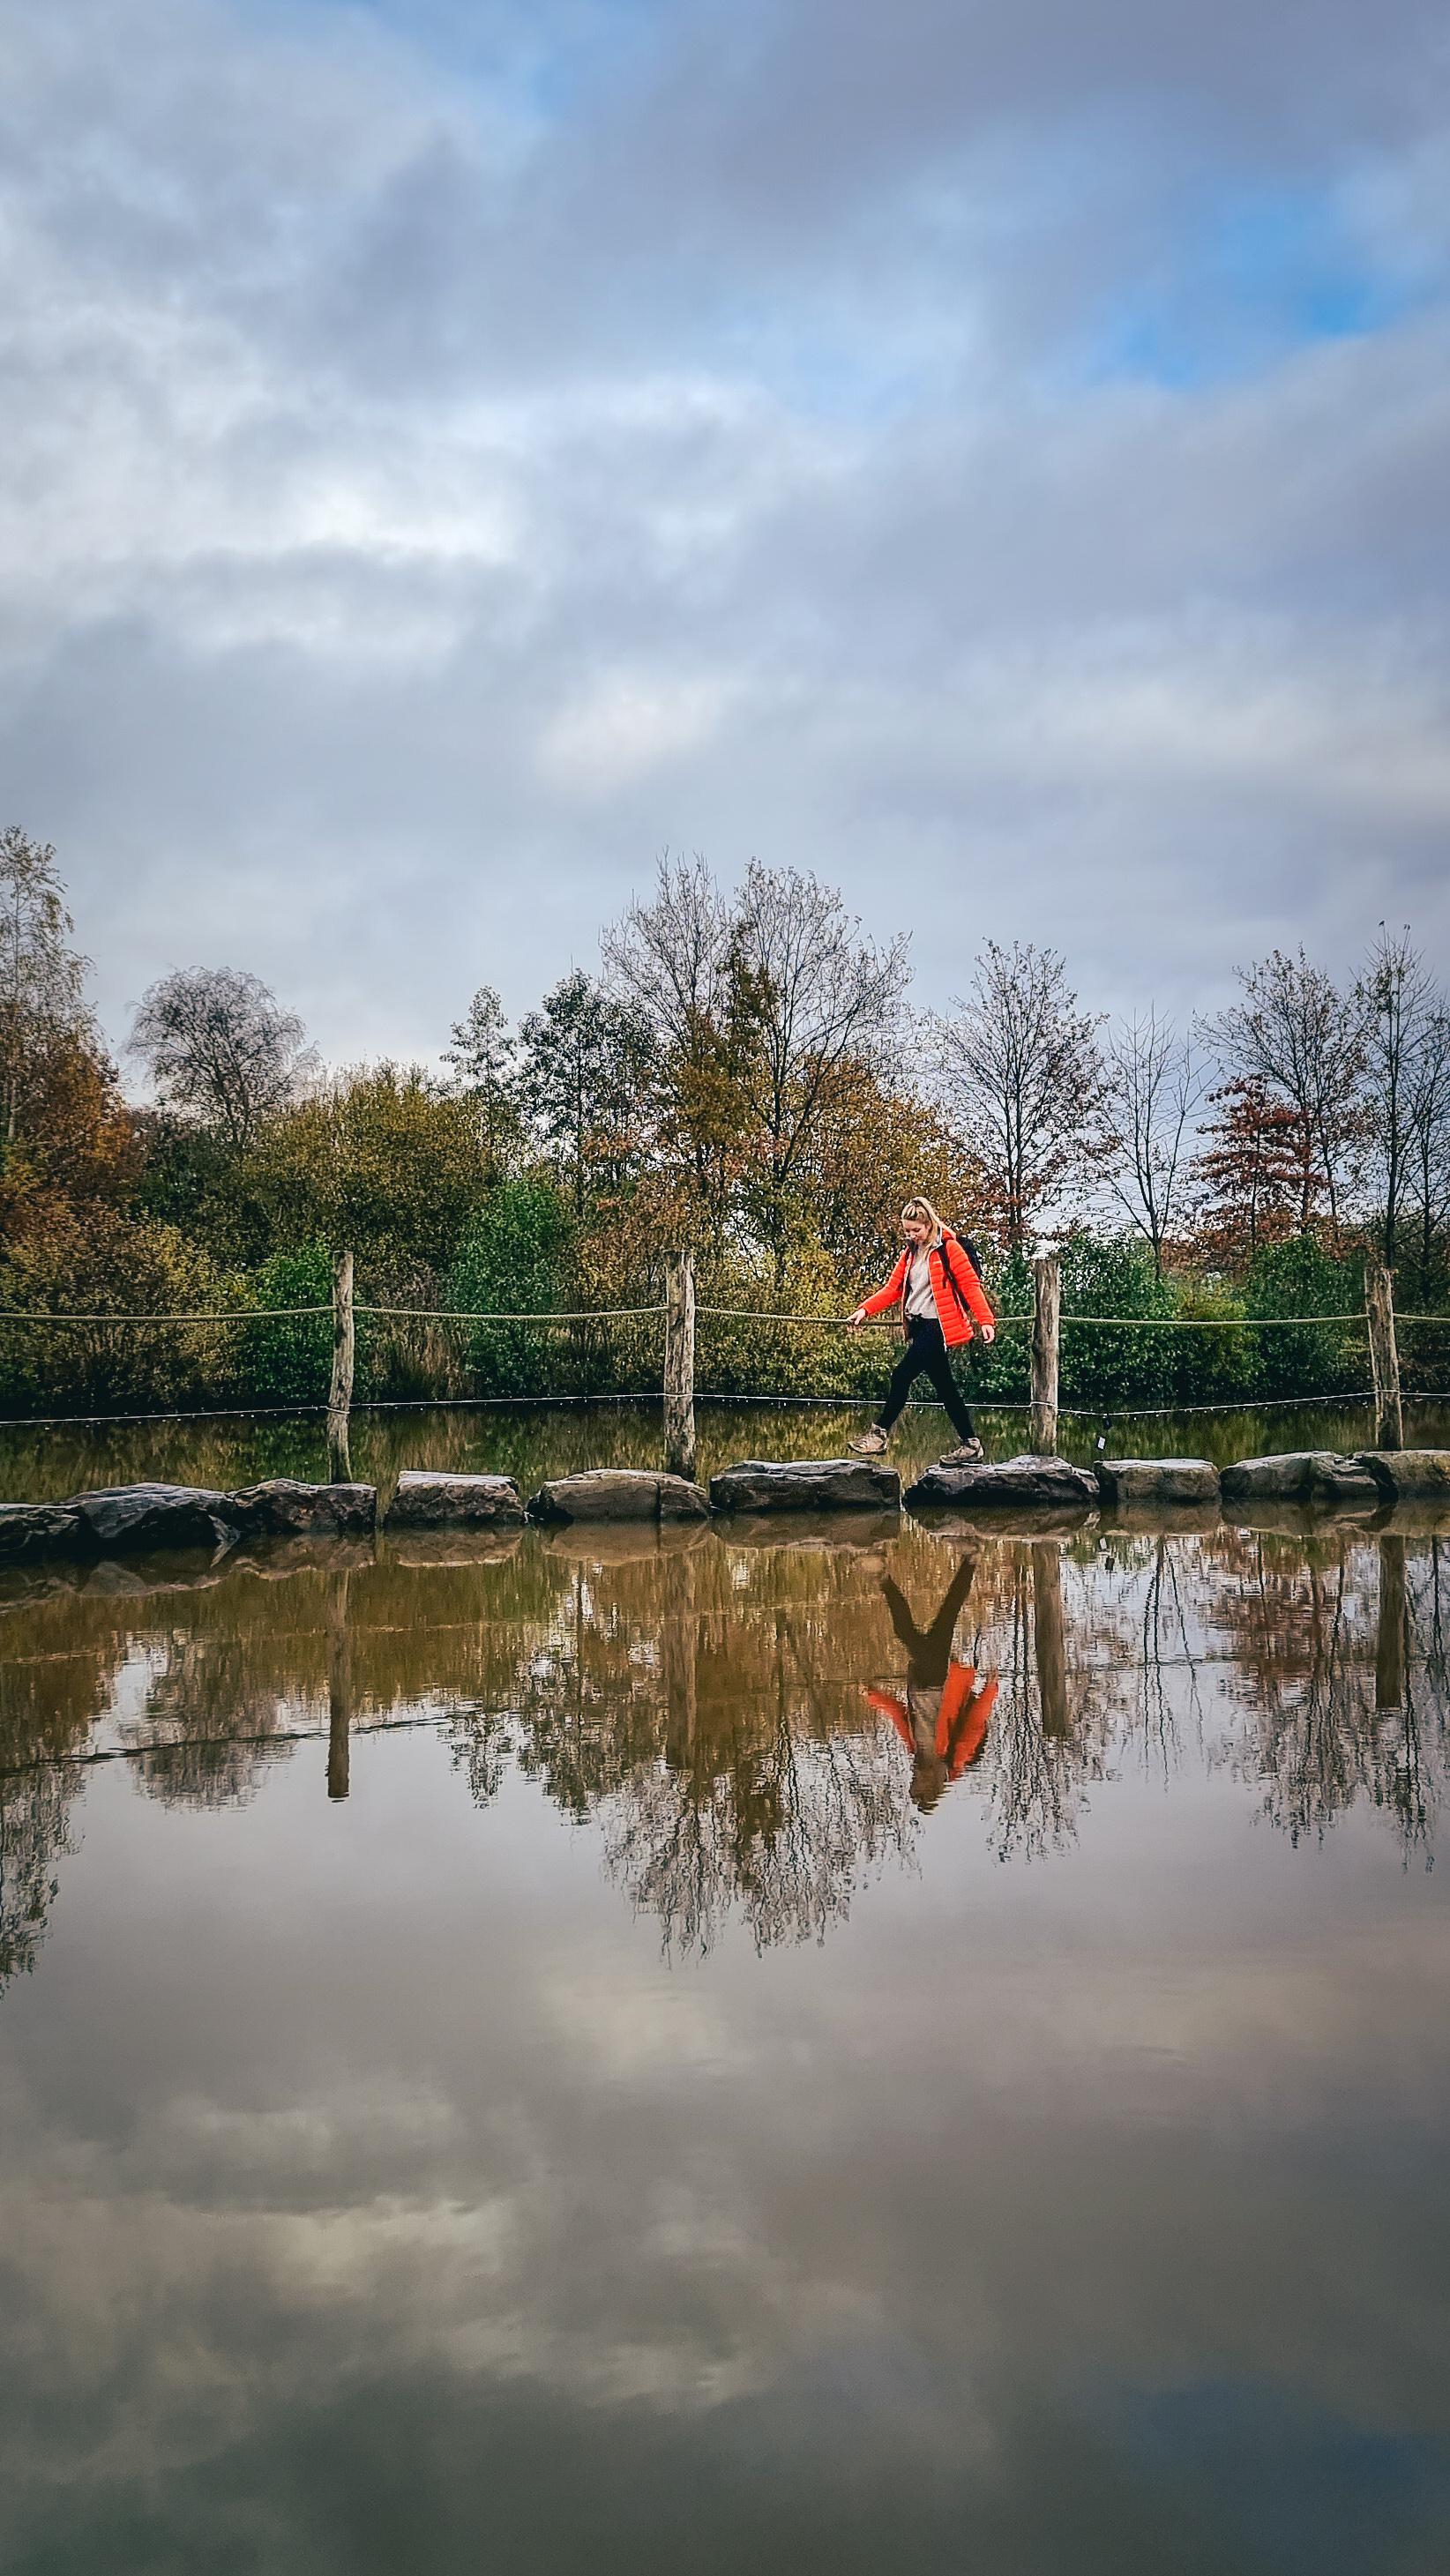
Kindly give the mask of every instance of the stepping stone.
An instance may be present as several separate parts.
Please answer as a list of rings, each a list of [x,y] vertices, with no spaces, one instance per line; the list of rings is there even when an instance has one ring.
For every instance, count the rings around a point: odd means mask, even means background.
[[[74,1505],[0,1503],[0,1567],[32,1563],[52,1556],[73,1556],[84,1551],[87,1542],[85,1528]]]
[[[703,1489],[683,1477],[642,1470],[600,1469],[549,1480],[529,1500],[526,1513],[531,1521],[553,1523],[584,1521],[675,1521],[705,1518],[711,1505]]]
[[[435,1529],[447,1527],[488,1528],[522,1524],[525,1509],[515,1480],[501,1474],[461,1474],[406,1470],[400,1477],[384,1521],[385,1529]]]
[[[1222,1470],[1220,1482],[1224,1505],[1286,1503],[1327,1508],[1366,1505],[1372,1507],[1385,1498],[1385,1492],[1362,1460],[1331,1452],[1300,1452],[1234,1462]]]
[[[1394,1501],[1442,1502],[1450,1507],[1450,1450],[1362,1451],[1354,1463],[1369,1474],[1382,1498]]]
[[[88,1549],[104,1554],[163,1546],[203,1546],[209,1549],[233,1543],[239,1524],[232,1509],[233,1497],[213,1490],[150,1483],[98,1490],[69,1498],[68,1507],[77,1514]]]
[[[315,1484],[289,1478],[273,1478],[218,1499],[231,1528],[249,1537],[308,1535],[365,1535],[375,1528],[377,1505],[376,1487],[357,1483]]]
[[[1102,1459],[1097,1462],[1096,1475],[1104,1503],[1116,1507],[1218,1505],[1220,1494],[1220,1473],[1212,1461],[1190,1458]]]
[[[912,1508],[928,1504],[967,1506],[973,1512],[992,1505],[1035,1506],[1057,1510],[1073,1505],[1095,1509],[1101,1498],[1096,1476],[1057,1457],[1023,1454],[1001,1462],[988,1461],[957,1466],[933,1465],[908,1489],[906,1500]]]
[[[709,1502],[716,1511],[731,1513],[889,1509],[899,1505],[901,1493],[899,1473],[873,1458],[846,1457],[826,1460],[746,1461],[729,1467],[710,1478]]]

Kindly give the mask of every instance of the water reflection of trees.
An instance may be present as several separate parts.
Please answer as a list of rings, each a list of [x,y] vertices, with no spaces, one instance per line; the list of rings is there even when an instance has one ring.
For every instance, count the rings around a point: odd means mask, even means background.
[[[67,1842],[76,1775],[65,1759],[95,1742],[127,1758],[144,1792],[178,1805],[218,1806],[251,1796],[266,1767],[317,1737],[317,1797],[347,1795],[354,1729],[403,1717],[440,1721],[470,1792],[487,1803],[513,1768],[568,1815],[598,1823],[608,1867],[632,1902],[658,1916],[672,1946],[705,1947],[734,1908],[760,1944],[819,1936],[845,1914],[864,1875],[909,1856],[919,1824],[908,1803],[909,1758],[865,1694],[900,1687],[902,1653],[882,1577],[929,1623],[961,1566],[963,1544],[909,1526],[870,1545],[752,1545],[746,1533],[682,1532],[665,1543],[522,1540],[492,1557],[408,1563],[393,1551],[291,1551],[148,1587],[147,1570],[54,1582],[0,1610],[0,1975],[33,1958]],[[1362,1803],[1390,1818],[1407,1851],[1429,1844],[1444,1785],[1446,1630],[1442,1540],[1321,1527],[1310,1535],[1226,1530],[1182,1538],[1110,1532],[1071,1539],[980,1538],[956,1653],[1001,1681],[983,1754],[954,1795],[978,1802],[998,1861],[1043,1855],[1072,1842],[1095,1785],[1132,1766],[1165,1782],[1188,1763],[1206,1763],[1249,1785],[1272,1823],[1298,1841]]]

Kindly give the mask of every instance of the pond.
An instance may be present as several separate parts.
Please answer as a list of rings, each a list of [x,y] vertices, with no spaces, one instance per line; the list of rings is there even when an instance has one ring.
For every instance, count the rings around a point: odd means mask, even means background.
[[[1445,1791],[1450,1561],[1433,1529],[985,1536],[890,1519],[838,1524],[392,1541],[5,1578],[0,1700],[3,1881],[0,2558],[13,2576],[252,2576],[832,2569],[1176,2576],[1418,2576],[1450,2558],[1449,1918],[1435,1851]]]

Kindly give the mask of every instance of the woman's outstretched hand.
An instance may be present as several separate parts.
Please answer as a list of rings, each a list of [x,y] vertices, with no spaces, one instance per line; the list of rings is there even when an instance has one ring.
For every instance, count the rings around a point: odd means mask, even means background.
[[[859,1307],[849,1315],[846,1321],[849,1328],[860,1328],[867,1320],[864,1308]]]

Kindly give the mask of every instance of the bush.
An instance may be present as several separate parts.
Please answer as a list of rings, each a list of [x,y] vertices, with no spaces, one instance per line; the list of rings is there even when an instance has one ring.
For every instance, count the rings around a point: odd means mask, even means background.
[[[236,1368],[239,1385],[257,1406],[314,1405],[327,1401],[331,1375],[333,1329],[330,1311],[312,1316],[260,1317],[237,1328]],[[308,1305],[332,1305],[332,1262],[326,1246],[316,1242],[270,1256],[247,1279],[242,1302],[260,1309]]]
[[[1363,1322],[1363,1267],[1358,1256],[1335,1261],[1311,1235],[1298,1235],[1259,1254],[1245,1283],[1245,1307],[1249,1317],[1347,1315],[1348,1327],[1310,1324],[1269,1330],[1254,1337],[1259,1348],[1254,1393],[1264,1400],[1333,1394],[1368,1385],[1368,1360]]]
[[[461,1310],[543,1314],[570,1306],[574,1228],[568,1204],[554,1184],[537,1178],[500,1183],[490,1194],[466,1230],[448,1282],[448,1305]],[[559,1391],[569,1363],[569,1340],[562,1328],[479,1324],[467,1331],[466,1354],[479,1394],[524,1395]]]

